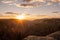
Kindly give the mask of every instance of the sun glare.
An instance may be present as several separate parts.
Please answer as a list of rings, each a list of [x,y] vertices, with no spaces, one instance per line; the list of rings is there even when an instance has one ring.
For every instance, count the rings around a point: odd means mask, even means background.
[[[15,18],[22,20],[26,18],[25,17],[24,15],[19,15]]]

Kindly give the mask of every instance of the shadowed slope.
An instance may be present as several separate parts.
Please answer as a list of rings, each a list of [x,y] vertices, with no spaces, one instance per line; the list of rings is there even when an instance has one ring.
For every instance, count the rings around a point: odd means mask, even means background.
[[[46,36],[50,37],[53,37],[55,39],[60,40],[60,31],[56,31],[58,32],[55,32]]]
[[[27,20],[23,20],[9,19],[0,19],[0,39],[6,40],[10,39],[8,40],[15,40],[22,39],[28,36],[29,35],[34,35],[41,36],[45,36],[54,32],[59,31],[60,31],[60,19],[38,19],[31,21]]]

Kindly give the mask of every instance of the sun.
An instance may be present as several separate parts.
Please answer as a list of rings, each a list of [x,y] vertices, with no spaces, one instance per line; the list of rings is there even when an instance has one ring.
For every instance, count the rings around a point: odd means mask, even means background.
[[[15,18],[22,20],[26,18],[25,17],[24,15],[19,15]]]

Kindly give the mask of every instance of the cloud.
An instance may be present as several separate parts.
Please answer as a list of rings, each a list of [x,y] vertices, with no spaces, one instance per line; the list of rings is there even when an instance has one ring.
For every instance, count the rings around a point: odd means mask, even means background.
[[[57,11],[53,11],[55,12],[51,12],[56,14],[60,12]]]
[[[25,8],[32,7],[36,7],[40,6],[40,2],[35,2],[31,3],[23,3],[19,4],[15,3],[14,5],[18,7],[27,7]]]
[[[43,0],[3,0],[2,3],[9,4],[10,5],[14,5],[18,7],[26,7],[27,8],[32,7],[36,7],[40,6],[40,3],[45,1]]]
[[[31,2],[29,3],[38,1],[41,2],[45,2],[45,0],[19,0],[17,1],[26,2]]]
[[[44,4],[42,3],[46,3],[47,0],[2,0],[2,3],[5,3],[9,5],[15,5],[17,7],[21,7],[28,8],[31,7],[29,8],[40,7],[42,5]],[[48,5],[48,6],[53,4],[55,2],[60,2],[60,0],[51,0],[47,2],[48,3],[44,5]]]
[[[53,2],[60,2],[60,0],[50,0]]]
[[[41,2],[45,2],[45,0],[31,0],[31,2],[36,2],[37,1]]]
[[[12,12],[11,12],[7,12],[4,14],[16,14]]]
[[[2,1],[2,3],[12,3],[12,1]]]
[[[60,6],[60,3],[59,4]]]
[[[18,0],[2,0],[1,2],[6,4],[16,2]]]
[[[32,15],[30,14],[25,14],[28,15]]]
[[[4,13],[7,15],[21,15],[19,13],[9,12]]]
[[[41,2],[44,3],[46,1],[42,0],[24,0],[19,2],[22,2],[18,4],[14,4],[18,7],[28,7],[26,8],[31,7],[36,7],[41,6]]]
[[[33,0],[31,0],[23,0],[23,2],[29,2]]]
[[[50,0],[53,2],[58,2],[58,0]]]
[[[48,2],[47,5],[52,5],[53,3],[52,2]]]

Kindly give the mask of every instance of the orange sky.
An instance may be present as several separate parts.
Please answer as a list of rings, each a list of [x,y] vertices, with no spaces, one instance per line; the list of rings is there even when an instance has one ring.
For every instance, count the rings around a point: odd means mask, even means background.
[[[46,18],[59,18],[60,16],[54,15],[54,16],[42,15],[23,15],[24,17],[24,19],[29,20],[39,19]],[[0,16],[0,19],[17,19],[17,16],[21,16],[19,15],[14,15],[16,16],[12,15],[8,15],[4,16]]]

